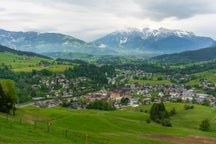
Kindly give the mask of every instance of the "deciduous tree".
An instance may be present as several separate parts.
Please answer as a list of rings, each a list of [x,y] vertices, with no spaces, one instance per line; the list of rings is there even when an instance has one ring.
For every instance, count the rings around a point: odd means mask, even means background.
[[[13,112],[14,115],[15,113],[15,105],[17,101],[18,97],[17,98],[16,92],[13,81],[9,80],[1,80],[0,83],[0,110],[1,112],[10,113],[11,109]]]

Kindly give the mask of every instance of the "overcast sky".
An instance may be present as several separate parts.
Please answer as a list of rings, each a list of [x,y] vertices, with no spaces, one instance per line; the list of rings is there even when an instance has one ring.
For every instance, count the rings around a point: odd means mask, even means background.
[[[3,29],[15,31],[27,31],[50,32],[56,32],[70,35],[86,41],[92,41],[113,31],[130,27],[142,28],[147,27],[153,28],[153,29],[162,27],[170,29],[179,29],[193,32],[198,35],[209,36],[216,39],[216,0],[139,0],[0,0],[0,28]]]

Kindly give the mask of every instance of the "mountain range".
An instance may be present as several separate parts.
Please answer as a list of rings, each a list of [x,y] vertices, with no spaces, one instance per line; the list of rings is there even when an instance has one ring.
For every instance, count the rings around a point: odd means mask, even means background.
[[[181,52],[189,50],[194,50],[207,47],[212,46],[215,41],[211,38],[207,37],[197,36],[194,33],[185,31],[177,30],[170,30],[163,28],[158,29],[154,30],[147,28],[141,29],[132,28],[128,29],[114,32],[107,35],[95,41],[95,43],[97,43],[116,50],[125,50],[144,53],[162,53],[160,54],[169,53],[167,54],[172,53]]]
[[[93,43],[88,43],[81,40],[68,35],[61,34],[57,33],[48,33],[28,32],[20,32],[8,31],[0,29],[0,44],[17,50],[28,51],[38,53],[60,52],[71,52],[92,53],[106,53],[104,49],[101,49]]]
[[[61,52],[68,53],[66,52],[81,53],[100,55],[146,55],[153,54],[151,55],[167,54],[185,51],[188,50],[195,50],[212,46],[215,42],[212,38],[206,37],[197,36],[193,33],[179,30],[170,30],[162,28],[156,30],[152,30],[148,28],[140,29],[133,28],[129,28],[129,29],[117,31],[111,33],[99,39],[89,43],[74,37],[67,35],[56,33],[49,33],[27,32],[21,32],[7,31],[0,28],[0,44],[11,48],[17,50],[27,51],[39,53],[46,53],[49,57],[49,53],[57,53]]]

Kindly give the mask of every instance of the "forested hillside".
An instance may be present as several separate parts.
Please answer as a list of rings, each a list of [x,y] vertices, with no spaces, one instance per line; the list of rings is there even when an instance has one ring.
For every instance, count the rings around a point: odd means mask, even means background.
[[[214,47],[206,48],[198,50],[192,51],[188,51],[180,53],[172,54],[161,55],[153,58],[152,59],[162,62],[173,64],[185,64],[197,62],[206,61],[216,59],[216,46]]]

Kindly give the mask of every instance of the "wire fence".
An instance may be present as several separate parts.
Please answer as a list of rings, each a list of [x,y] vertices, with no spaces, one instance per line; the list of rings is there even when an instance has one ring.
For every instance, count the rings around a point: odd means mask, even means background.
[[[94,138],[86,133],[86,131],[80,130],[81,131],[76,130],[72,130],[67,128],[61,127],[51,121],[41,120],[36,120],[28,119],[22,116],[13,116],[6,114],[0,113],[1,122],[0,123],[0,128],[12,129],[18,126],[23,126],[31,130],[32,133],[40,131],[45,133],[49,133],[50,135],[62,138],[66,138],[70,140],[71,142],[76,143],[82,143],[86,144],[89,143],[90,140],[92,144],[93,143],[98,143],[98,139]],[[100,142],[103,143],[105,142]]]

